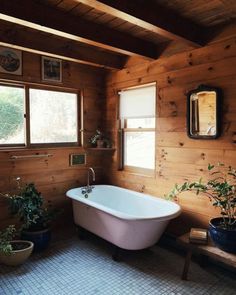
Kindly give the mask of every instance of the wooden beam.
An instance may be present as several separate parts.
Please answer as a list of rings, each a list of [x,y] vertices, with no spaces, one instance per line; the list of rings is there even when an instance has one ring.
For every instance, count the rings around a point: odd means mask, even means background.
[[[189,20],[178,15],[172,10],[163,7],[153,1],[137,0],[139,1],[122,0],[116,1],[118,0],[75,0],[93,8],[114,16],[158,34],[172,40],[183,41],[193,46],[198,47],[204,45],[203,36],[205,29]]]
[[[159,56],[158,47],[152,43],[109,28],[103,25],[93,23],[85,20],[81,20],[80,18],[31,0],[24,0],[24,6],[21,0],[1,0],[0,15],[0,19],[19,24],[45,32],[54,34],[66,38],[82,42],[91,45],[100,47],[104,49],[108,49],[116,52],[128,55],[136,55],[154,59]]]
[[[0,21],[0,45],[12,47],[27,51],[32,52],[39,54],[47,55],[60,58],[71,61],[111,69],[121,69],[123,66],[125,61],[122,57],[112,54],[108,52],[100,51],[96,50],[90,46],[81,45],[77,42],[62,38],[53,36],[50,34],[43,33],[32,29],[25,30],[24,26],[17,25],[4,21]]]

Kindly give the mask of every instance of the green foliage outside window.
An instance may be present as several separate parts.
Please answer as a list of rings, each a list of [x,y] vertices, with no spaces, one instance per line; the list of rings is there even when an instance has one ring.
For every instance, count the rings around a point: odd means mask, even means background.
[[[0,139],[7,139],[11,136],[12,136],[22,127],[23,123],[23,119],[22,119],[24,111],[23,108],[22,89],[18,88],[11,88],[3,86],[0,86]]]

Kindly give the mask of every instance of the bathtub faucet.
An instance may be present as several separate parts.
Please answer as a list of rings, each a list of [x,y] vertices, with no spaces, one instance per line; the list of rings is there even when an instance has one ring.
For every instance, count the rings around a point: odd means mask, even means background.
[[[93,168],[91,167],[90,166],[88,170],[87,181],[87,186],[83,187],[82,190],[82,194],[87,194],[92,192],[92,190],[94,187],[90,185],[90,170],[92,173],[92,180],[94,183],[95,179],[95,172]]]

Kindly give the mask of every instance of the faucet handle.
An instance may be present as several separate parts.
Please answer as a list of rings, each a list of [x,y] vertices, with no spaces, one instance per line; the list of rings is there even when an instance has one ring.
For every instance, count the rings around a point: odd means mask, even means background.
[[[81,193],[84,194],[88,193],[87,192],[87,187],[82,187],[81,189]]]

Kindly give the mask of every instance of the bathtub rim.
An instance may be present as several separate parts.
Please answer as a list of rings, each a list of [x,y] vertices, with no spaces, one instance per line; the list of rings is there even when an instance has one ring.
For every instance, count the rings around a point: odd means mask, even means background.
[[[163,199],[159,197],[151,196],[151,195],[138,192],[124,188],[112,185],[94,185],[94,187],[110,187],[123,190],[130,192],[132,192],[143,197],[151,198],[153,200],[157,200],[162,203],[170,203],[176,207],[176,211],[174,213],[163,216],[152,216],[150,217],[133,215],[121,212],[110,208],[93,201],[92,201],[88,198],[78,198],[71,196],[71,193],[74,193],[74,191],[83,188],[81,187],[72,188],[66,192],[66,196],[72,199],[72,201],[76,201],[88,206],[88,207],[92,207],[102,211],[108,214],[116,217],[123,220],[136,221],[140,220],[144,221],[145,220],[149,221],[153,220],[164,221],[173,219],[177,217],[181,214],[182,210],[179,204],[176,204],[175,202],[168,200]]]

